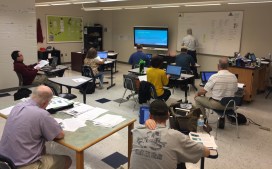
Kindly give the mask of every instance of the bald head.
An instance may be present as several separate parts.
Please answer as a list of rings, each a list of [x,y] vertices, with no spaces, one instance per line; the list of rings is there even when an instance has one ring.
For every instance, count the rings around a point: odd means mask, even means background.
[[[219,61],[218,67],[220,70],[227,69],[229,65],[228,62],[228,60],[225,56],[224,58],[220,58]]]
[[[34,91],[32,93],[31,98],[35,101],[36,101],[39,106],[39,107],[43,108],[46,108],[51,99],[52,99],[53,95],[52,91],[49,87],[44,85],[41,85],[34,89]]]

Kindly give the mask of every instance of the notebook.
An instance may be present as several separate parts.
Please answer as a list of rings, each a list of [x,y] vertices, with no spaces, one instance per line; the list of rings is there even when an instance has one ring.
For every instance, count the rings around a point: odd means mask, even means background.
[[[178,66],[171,65],[167,65],[166,74],[167,74],[171,75],[171,79],[179,79],[181,74],[181,70],[182,68]]]
[[[97,55],[102,59],[107,59],[108,57],[108,52],[100,51],[96,53],[98,54]]]
[[[215,71],[202,71],[200,72],[201,76],[201,82],[200,86],[204,86],[212,75],[218,73]]]

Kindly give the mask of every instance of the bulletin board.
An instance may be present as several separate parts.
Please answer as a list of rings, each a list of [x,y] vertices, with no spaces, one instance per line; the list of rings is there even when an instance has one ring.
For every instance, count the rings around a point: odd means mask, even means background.
[[[178,27],[177,50],[179,51],[181,46],[181,42],[183,38],[187,34],[186,32],[188,28],[192,28],[193,35],[197,38],[199,45],[197,48],[197,53],[213,55],[226,56],[233,56],[234,52],[240,52],[240,47],[242,31],[243,11],[230,11],[228,12],[211,12],[189,13],[178,13]]]
[[[47,30],[47,43],[56,43],[75,42],[83,42],[83,21],[82,17],[62,16],[56,16],[48,15],[46,16]]]

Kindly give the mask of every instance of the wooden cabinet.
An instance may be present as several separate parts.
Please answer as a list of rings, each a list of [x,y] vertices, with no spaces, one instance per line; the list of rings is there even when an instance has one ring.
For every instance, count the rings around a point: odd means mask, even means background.
[[[86,55],[85,53],[77,52],[71,52],[71,69],[75,71],[81,72],[81,68],[84,63],[84,60]]]
[[[267,68],[269,68],[265,65],[260,66],[262,67],[252,68],[233,67],[229,67],[229,71],[233,73],[238,75],[238,82],[241,83],[245,84],[245,94],[243,100],[246,101],[250,101],[254,100],[254,98],[258,91],[263,91],[266,89],[267,85],[267,74],[266,76]]]

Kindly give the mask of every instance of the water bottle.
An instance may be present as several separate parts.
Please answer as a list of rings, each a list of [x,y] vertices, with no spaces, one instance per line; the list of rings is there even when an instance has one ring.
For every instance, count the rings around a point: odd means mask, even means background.
[[[203,115],[200,115],[200,116],[197,121],[197,132],[199,133],[203,133],[204,129],[203,131],[204,121]]]

